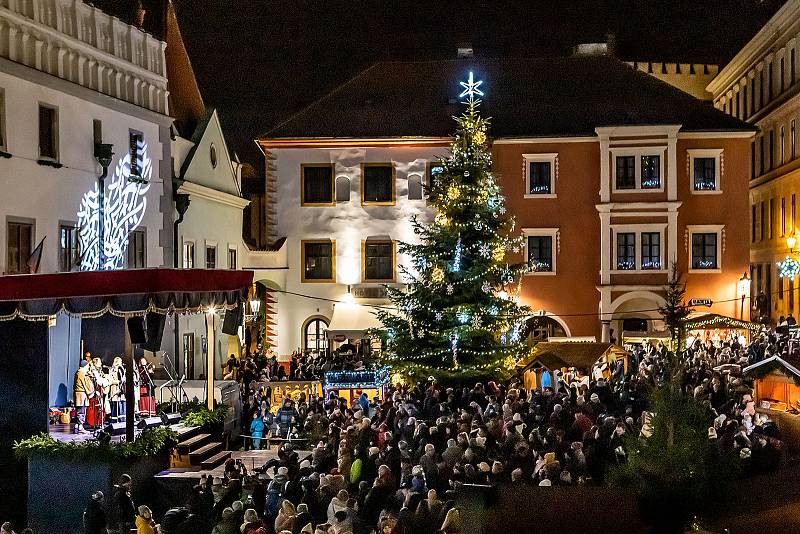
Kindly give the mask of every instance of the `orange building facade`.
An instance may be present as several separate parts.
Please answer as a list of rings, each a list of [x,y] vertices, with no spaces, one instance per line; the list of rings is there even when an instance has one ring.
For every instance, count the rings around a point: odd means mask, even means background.
[[[497,139],[493,146],[495,172],[499,175],[509,208],[527,240],[523,258],[535,264],[537,241],[543,237],[551,243],[550,266],[540,270],[534,266],[523,278],[519,296],[522,303],[551,320],[540,321],[543,335],[621,340],[620,335],[662,330],[659,312],[672,263],[685,278],[688,298],[714,302],[708,311],[739,318],[742,313],[738,282],[748,267],[748,206],[749,132],[681,133],[678,125],[597,128],[597,136],[538,139]],[[531,193],[532,163],[545,160],[551,161],[551,193]],[[695,159],[703,160],[707,189],[694,188]],[[709,186],[713,159],[714,187]],[[748,301],[743,312],[747,319]]]

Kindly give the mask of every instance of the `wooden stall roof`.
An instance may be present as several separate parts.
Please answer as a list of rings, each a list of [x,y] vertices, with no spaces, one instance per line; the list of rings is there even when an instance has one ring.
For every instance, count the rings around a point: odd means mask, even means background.
[[[520,361],[517,366],[518,370],[525,370],[537,363],[551,370],[556,369],[573,367],[584,371],[589,372],[596,362],[606,356],[622,357],[626,354],[625,350],[615,344],[599,342],[540,342],[534,347],[530,356]]]
[[[800,369],[797,368],[798,362],[791,363],[776,355],[746,367],[743,371],[743,377],[762,378],[774,373],[779,373],[791,379],[796,385],[800,386]]]
[[[713,329],[722,328],[746,330],[756,333],[762,330],[763,325],[726,316],[712,313],[709,313],[689,318],[685,321],[684,325],[687,330]]]

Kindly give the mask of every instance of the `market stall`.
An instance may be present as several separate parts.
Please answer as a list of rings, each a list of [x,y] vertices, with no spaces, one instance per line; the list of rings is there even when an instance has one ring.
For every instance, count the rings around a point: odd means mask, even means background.
[[[569,384],[575,381],[589,383],[589,376],[593,373],[598,377],[610,377],[613,365],[618,359],[623,359],[626,373],[628,364],[626,351],[619,346],[609,343],[594,342],[582,343],[560,342],[541,342],[534,347],[530,356],[520,361],[517,366],[517,370],[522,376],[525,388],[529,390],[545,387],[555,387],[558,379]]]
[[[647,345],[656,345],[660,342],[665,344],[669,342],[670,334],[668,331],[656,331],[632,332],[624,331],[622,338],[622,346],[626,349],[634,349],[643,347]]]
[[[800,453],[800,371],[796,365],[785,360],[778,356],[774,356],[747,367],[743,371],[743,376],[754,379],[754,398],[756,411],[766,415],[775,422],[782,436],[792,454]]]
[[[333,392],[339,397],[345,398],[350,406],[357,401],[362,393],[366,393],[370,401],[384,397],[385,389],[389,382],[389,370],[387,366],[376,370],[350,370],[330,371],[325,373],[324,388],[326,397]]]
[[[262,395],[267,394],[270,404],[270,410],[274,415],[283,404],[283,399],[288,397],[297,402],[301,395],[304,394],[307,400],[312,395],[322,396],[323,392],[322,381],[266,381],[255,384],[256,389],[262,391]]]
[[[691,343],[696,340],[705,341],[710,340],[718,343],[743,338],[744,342],[748,342],[763,329],[763,325],[712,313],[707,313],[688,318],[684,324],[687,336],[687,343]]]

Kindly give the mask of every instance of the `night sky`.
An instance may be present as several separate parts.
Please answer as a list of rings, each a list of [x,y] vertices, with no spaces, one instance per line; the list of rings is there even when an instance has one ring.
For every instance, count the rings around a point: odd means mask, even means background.
[[[219,110],[229,145],[244,159],[259,165],[259,155],[251,140],[376,61],[387,59],[425,59],[454,57],[458,42],[471,42],[477,56],[541,56],[564,55],[576,43],[602,41],[609,32],[614,34],[620,59],[725,64],[784,2],[780,0],[468,0],[459,2],[439,0],[217,0],[212,1],[174,0],[183,34],[204,99]]]

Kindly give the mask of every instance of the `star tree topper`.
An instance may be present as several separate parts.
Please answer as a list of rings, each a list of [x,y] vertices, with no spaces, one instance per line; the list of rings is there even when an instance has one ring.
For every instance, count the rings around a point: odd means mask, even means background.
[[[474,81],[474,76],[472,71],[469,72],[469,77],[467,82],[459,82],[464,89],[464,91],[458,96],[461,98],[467,96],[470,102],[474,101],[475,96],[484,96],[484,94],[481,90],[477,89],[482,85],[483,81]]]

